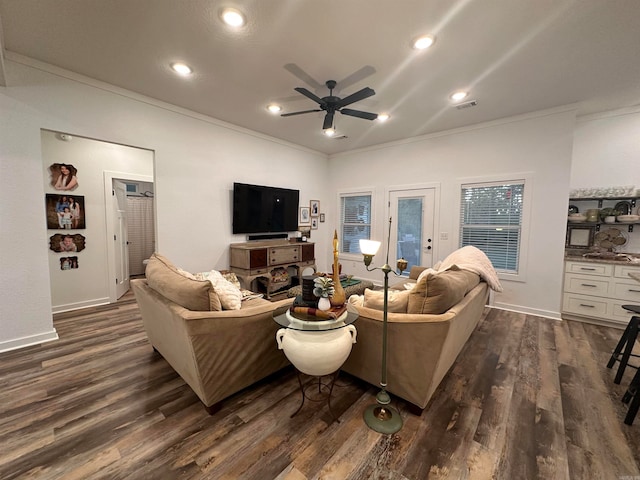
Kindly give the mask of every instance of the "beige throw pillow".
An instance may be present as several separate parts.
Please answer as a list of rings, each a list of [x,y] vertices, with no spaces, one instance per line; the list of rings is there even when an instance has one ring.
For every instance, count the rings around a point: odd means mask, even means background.
[[[388,312],[397,313],[406,313],[410,291],[411,290],[388,290]],[[379,310],[383,310],[384,302],[384,291],[379,291],[371,290],[367,288],[364,293],[364,299],[363,306],[369,308]]]
[[[480,279],[478,275],[472,272],[452,268],[451,270],[443,271],[436,274],[430,273],[423,277],[409,293],[407,312],[411,314],[442,314],[462,300],[467,293],[479,283]]]
[[[195,311],[202,311],[221,310],[220,304],[210,282],[195,280],[184,275],[167,259],[160,254],[154,253],[150,258],[146,268],[145,275],[149,286],[161,295],[187,309]]]

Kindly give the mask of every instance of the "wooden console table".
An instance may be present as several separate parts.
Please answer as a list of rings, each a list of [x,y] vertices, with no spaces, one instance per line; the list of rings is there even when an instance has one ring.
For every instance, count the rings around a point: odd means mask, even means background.
[[[271,271],[277,268],[286,268],[293,267],[297,270],[298,283],[301,284],[302,272],[306,266],[316,270],[314,244],[309,242],[292,242],[280,240],[259,241],[236,243],[230,244],[230,268],[238,277],[242,283],[244,288],[256,291],[252,287],[252,282],[260,277],[266,280],[267,287],[266,298],[270,298],[271,288]]]

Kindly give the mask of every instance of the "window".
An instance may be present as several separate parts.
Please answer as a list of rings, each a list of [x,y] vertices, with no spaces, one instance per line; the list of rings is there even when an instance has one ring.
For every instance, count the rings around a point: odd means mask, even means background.
[[[460,230],[460,237],[459,246],[472,245],[482,250],[489,258],[497,271],[503,273],[518,274],[522,240],[523,205],[525,185],[525,180],[514,180],[516,181],[467,184],[461,185]]]
[[[360,253],[359,239],[369,239],[371,232],[371,194],[342,194],[340,198],[340,253]]]

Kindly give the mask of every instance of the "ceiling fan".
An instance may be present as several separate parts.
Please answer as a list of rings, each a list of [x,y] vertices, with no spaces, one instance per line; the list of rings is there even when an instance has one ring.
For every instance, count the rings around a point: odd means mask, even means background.
[[[295,112],[280,114],[285,117],[315,112],[326,111],[326,113],[323,124],[323,131],[333,127],[334,114],[339,111],[341,114],[369,120],[375,120],[378,116],[377,114],[363,111],[345,108],[346,106],[369,97],[375,95],[375,91],[368,86],[342,99],[333,95],[333,90],[338,83],[334,80],[328,80],[325,84],[329,90],[329,95],[321,98],[311,92],[307,89],[302,87],[295,88],[296,91],[316,102],[320,108]]]

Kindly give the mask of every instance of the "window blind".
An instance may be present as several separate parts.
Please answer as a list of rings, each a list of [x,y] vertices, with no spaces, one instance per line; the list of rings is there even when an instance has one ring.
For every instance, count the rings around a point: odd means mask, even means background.
[[[517,273],[518,268],[521,238],[524,185],[524,180],[511,182],[499,183],[469,184],[463,185],[461,189],[460,234],[460,246],[472,245],[482,250],[490,259],[496,270],[511,273]]]
[[[341,226],[340,245],[340,251],[343,253],[360,253],[359,239],[369,239],[371,231],[371,195],[359,194],[357,195],[341,195],[341,213],[340,222]]]

